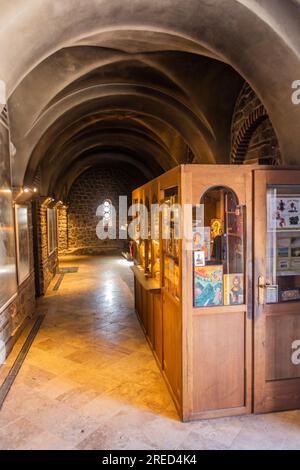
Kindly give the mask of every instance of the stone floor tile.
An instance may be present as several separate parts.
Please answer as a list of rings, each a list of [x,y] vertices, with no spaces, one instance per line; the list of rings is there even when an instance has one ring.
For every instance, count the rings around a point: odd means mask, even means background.
[[[54,280],[46,295],[38,301],[39,312],[46,314],[40,330],[0,412],[0,449],[171,449],[185,450],[202,449],[300,449],[300,411],[295,411],[257,416],[234,417],[186,423],[181,423],[165,383],[150,350],[134,312],[132,274],[126,262],[115,257],[69,257],[62,261],[62,266],[79,266],[79,272],[66,275],[58,291],[53,291]]]

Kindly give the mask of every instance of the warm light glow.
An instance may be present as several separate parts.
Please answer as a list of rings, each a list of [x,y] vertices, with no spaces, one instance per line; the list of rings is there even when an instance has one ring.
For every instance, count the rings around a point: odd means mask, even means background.
[[[124,258],[124,259],[117,260],[117,263],[120,265],[124,266],[129,267],[134,265],[134,262],[133,261],[129,261]]]

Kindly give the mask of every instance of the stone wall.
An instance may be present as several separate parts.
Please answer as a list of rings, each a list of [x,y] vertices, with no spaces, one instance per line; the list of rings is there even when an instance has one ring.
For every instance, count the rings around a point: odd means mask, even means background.
[[[58,209],[57,215],[58,219],[58,255],[62,255],[66,253],[68,250],[68,207],[66,206],[60,206]]]
[[[98,254],[119,253],[127,248],[127,242],[119,239],[113,240],[108,239],[104,240],[99,240],[96,234],[96,228],[100,219],[96,215],[97,207],[107,199],[116,207],[118,216],[118,199],[120,195],[126,195],[128,198],[128,204],[131,205],[131,196],[132,190],[144,183],[145,179],[139,171],[133,168],[123,167],[111,167],[91,168],[80,175],[73,185],[69,193],[68,224],[67,230],[65,229],[64,222],[65,215],[62,216],[63,220],[59,222],[61,247],[59,252],[81,254]],[[68,249],[64,250],[61,248],[66,246],[66,236]]]
[[[233,117],[232,126],[232,138],[231,163],[256,162],[260,164],[265,164],[276,165],[281,163],[281,155],[278,140],[267,112],[260,100],[249,85],[245,83],[237,100]]]
[[[0,314],[0,340],[4,346],[5,351],[0,351],[0,357],[3,358],[3,352],[5,356],[7,356],[19,334],[21,332],[26,320],[35,314],[35,283],[33,251],[33,234],[32,219],[31,204],[28,202],[28,221],[29,239],[30,267],[29,276],[17,288],[17,294],[13,300]]]

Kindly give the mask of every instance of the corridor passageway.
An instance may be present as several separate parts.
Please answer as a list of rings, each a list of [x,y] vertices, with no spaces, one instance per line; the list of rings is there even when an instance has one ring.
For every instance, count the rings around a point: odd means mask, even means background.
[[[58,280],[58,275],[52,282],[45,297],[38,301],[38,312],[46,315],[41,328],[0,413],[0,449],[186,449],[255,448],[262,449],[299,447],[300,411],[267,415],[229,418],[191,423],[180,422],[165,384],[142,332],[133,308],[133,281],[129,263],[120,257],[68,257],[60,262],[61,267],[78,267],[78,272],[66,274],[58,290],[53,290]]]

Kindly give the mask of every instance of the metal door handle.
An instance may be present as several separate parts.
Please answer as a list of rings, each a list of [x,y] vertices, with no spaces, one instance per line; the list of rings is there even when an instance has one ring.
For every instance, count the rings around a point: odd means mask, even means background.
[[[259,305],[265,305],[265,289],[269,286],[271,285],[269,281],[266,281],[264,276],[259,276],[258,281],[258,301]]]
[[[261,288],[266,288],[272,285],[271,284],[269,281],[265,281],[265,278],[262,276],[260,276],[258,282],[258,287]]]

